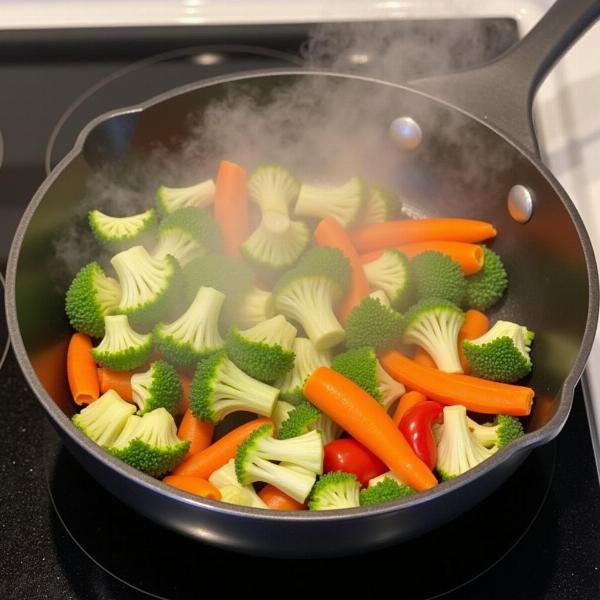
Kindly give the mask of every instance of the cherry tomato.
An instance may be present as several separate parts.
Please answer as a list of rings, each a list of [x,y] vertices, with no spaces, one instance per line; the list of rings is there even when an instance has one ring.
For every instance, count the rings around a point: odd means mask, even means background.
[[[353,439],[339,439],[326,444],[324,448],[324,472],[341,471],[355,474],[362,485],[367,486],[369,480],[389,470],[388,468],[382,461],[363,445]]]
[[[424,400],[414,405],[405,413],[400,422],[399,428],[417,456],[431,469],[435,467],[437,456],[437,448],[431,426],[435,422],[439,422],[441,419],[443,407],[440,403],[429,400]]]

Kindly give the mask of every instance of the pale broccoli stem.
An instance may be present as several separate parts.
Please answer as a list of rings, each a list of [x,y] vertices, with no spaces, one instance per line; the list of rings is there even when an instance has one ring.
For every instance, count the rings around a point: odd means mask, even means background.
[[[173,188],[165,186],[160,186],[157,192],[158,204],[163,213],[170,213],[180,208],[191,206],[203,208],[208,206],[213,202],[215,191],[215,185],[213,179],[208,179],[192,186],[180,188]]]

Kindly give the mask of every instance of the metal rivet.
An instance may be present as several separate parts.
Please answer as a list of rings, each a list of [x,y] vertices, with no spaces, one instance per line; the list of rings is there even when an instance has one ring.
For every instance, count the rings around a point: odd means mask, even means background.
[[[510,190],[507,199],[508,210],[513,219],[520,223],[526,223],[532,217],[535,200],[535,195],[530,189],[522,185],[516,184]]]
[[[422,130],[416,121],[410,117],[405,116],[403,117],[399,117],[393,120],[389,128],[389,135],[394,142],[404,149],[409,150],[413,150],[419,147],[422,142]]]

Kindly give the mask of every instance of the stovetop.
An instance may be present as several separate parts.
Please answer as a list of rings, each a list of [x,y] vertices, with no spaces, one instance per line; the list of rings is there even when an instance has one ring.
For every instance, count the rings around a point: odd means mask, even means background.
[[[557,440],[532,454],[508,483],[464,517],[419,540],[372,554],[317,563],[248,558],[186,540],[136,515],[96,484],[62,446],[22,376],[11,351],[1,369],[0,474],[0,598],[113,599],[145,597],[192,598],[207,592],[263,594],[281,579],[310,593],[343,593],[371,597],[394,588],[404,599],[455,598],[597,599],[600,595],[600,495],[583,398],[578,387],[571,417]],[[131,105],[173,87],[199,79],[242,70],[301,64],[308,59],[313,63],[401,80],[485,62],[511,45],[517,38],[516,23],[509,19],[454,20],[344,25],[341,38],[336,26],[328,25],[308,43],[308,25],[100,30],[0,34],[0,129],[4,155],[0,170],[0,262],[4,270],[11,238],[21,213],[48,170],[70,149],[78,132],[92,118],[111,109]],[[408,45],[422,60],[377,61]],[[356,39],[386,41],[387,53],[371,43],[366,51],[356,51]],[[0,357],[6,335],[5,323],[0,323]]]

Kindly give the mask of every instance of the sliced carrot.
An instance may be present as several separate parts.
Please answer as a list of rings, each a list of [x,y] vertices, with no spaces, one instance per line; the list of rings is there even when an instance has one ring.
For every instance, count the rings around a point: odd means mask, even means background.
[[[223,237],[225,254],[236,256],[239,255],[239,247],[248,236],[247,179],[246,171],[238,164],[228,161],[221,161],[216,180],[214,206],[214,216],[220,227]]]
[[[67,352],[67,375],[69,385],[74,402],[78,405],[89,404],[99,398],[100,392],[100,387],[97,368],[95,361],[91,354],[92,344],[91,338],[87,335],[82,333],[75,333],[71,337]]]
[[[437,486],[437,480],[429,468],[417,456],[385,410],[379,403],[373,402],[373,398],[359,386],[334,370],[324,367],[318,367],[305,383],[304,394],[308,400],[337,423],[354,438],[370,450],[405,482],[419,492]]]
[[[434,368],[438,368],[435,362],[427,352],[427,351],[420,347],[421,346],[416,346],[414,355],[413,360],[418,364],[429,367]]]
[[[303,504],[298,502],[277,488],[270,484],[268,484],[257,494],[270,509],[282,511],[292,511],[305,510],[306,506]]]
[[[496,230],[490,223],[482,221],[466,219],[439,218],[435,219],[408,220],[392,221],[369,225],[356,229],[349,235],[357,251],[362,253],[415,242],[431,241],[480,242],[496,236]]]
[[[466,375],[445,373],[438,370],[420,365],[393,349],[385,353],[380,358],[381,364],[388,373],[407,387],[422,393],[430,399],[449,405],[459,404],[474,412],[489,414],[506,414],[516,416],[525,416],[530,413],[534,395],[534,390],[528,387],[495,382]]]
[[[179,373],[179,378],[182,385],[182,396],[179,407],[178,412],[180,414],[185,413],[189,408],[189,402],[192,379],[186,375]]]
[[[98,373],[100,386],[100,390],[102,394],[111,389],[118,393],[121,398],[129,402],[133,402],[131,383],[131,376],[135,373],[131,371],[118,372],[105,368],[98,368]]]
[[[462,341],[466,339],[469,340],[478,338],[488,331],[489,327],[489,320],[485,314],[474,309],[470,309],[465,312],[465,319],[458,336],[458,348],[461,365],[465,374],[470,373],[470,367],[462,348]]]
[[[206,479],[217,469],[224,465],[232,458],[234,458],[238,447],[244,440],[248,438],[255,429],[267,423],[272,423],[271,419],[263,418],[256,419],[238,427],[227,434],[203,450],[187,458],[179,466],[174,469],[173,474],[180,475],[187,475]]]
[[[427,397],[419,392],[415,391],[409,391],[400,398],[392,419],[395,425],[398,426],[403,417],[408,410],[420,402],[427,400]]]
[[[180,440],[187,440],[191,442],[187,457],[194,455],[210,446],[214,431],[214,425],[210,422],[201,420],[195,417],[189,408],[186,411],[178,429],[177,436]]]
[[[199,477],[176,475],[171,475],[163,478],[163,482],[171,486],[184,491],[214,500],[221,500],[221,493],[213,484],[206,480]]]
[[[358,305],[369,293],[369,285],[357,253],[347,233],[337,220],[332,217],[328,216],[320,222],[315,231],[315,239],[319,245],[338,249],[347,257],[350,262],[351,268],[351,280],[349,290],[341,302],[338,311],[341,320],[344,322],[354,307]]]

